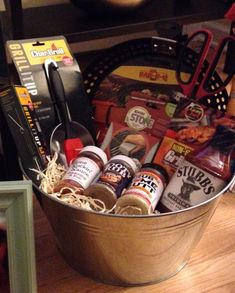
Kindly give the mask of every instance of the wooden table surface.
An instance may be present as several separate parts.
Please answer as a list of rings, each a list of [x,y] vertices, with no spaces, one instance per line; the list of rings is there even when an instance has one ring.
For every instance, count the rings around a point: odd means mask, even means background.
[[[54,236],[49,224],[41,208],[38,203],[34,200],[34,209],[36,249],[36,266],[37,272],[38,292],[59,293],[89,293],[94,292],[98,293],[113,292],[126,292],[130,293],[135,292],[139,293],[142,292],[185,292],[189,293],[194,292],[198,293],[203,292],[211,292],[215,293],[228,292],[235,292],[235,194],[228,193],[223,196],[201,240],[195,249],[188,264],[176,275],[167,280],[160,283],[146,286],[132,287],[121,287],[102,284],[80,274],[70,267],[66,263],[57,249]],[[68,241],[72,241],[72,234],[71,237]]]

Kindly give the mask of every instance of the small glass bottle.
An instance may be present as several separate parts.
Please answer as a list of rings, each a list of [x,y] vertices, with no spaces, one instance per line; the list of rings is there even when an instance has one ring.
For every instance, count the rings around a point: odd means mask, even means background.
[[[123,155],[117,155],[112,157],[104,167],[102,172],[97,181],[89,186],[84,192],[85,195],[94,198],[99,199],[105,203],[106,207],[110,209],[113,207],[117,200],[121,195],[123,191],[128,185],[133,177],[138,168],[136,162],[131,158],[127,156]]]
[[[175,211],[191,207],[199,204],[211,198],[220,192],[226,185],[231,176],[230,157],[235,145],[235,130],[221,125],[217,126],[216,131],[212,139],[204,148],[199,151],[192,152],[188,154],[183,162],[177,169],[166,188],[158,205],[157,208],[160,212],[166,212]]]
[[[86,189],[93,181],[102,170],[104,166],[107,162],[107,156],[103,150],[95,146],[85,146],[80,152],[77,158],[73,161],[62,180],[57,183],[54,188],[54,192],[60,192],[63,187],[63,192],[61,193],[66,193],[67,190],[66,187],[73,189],[76,189],[76,193],[83,194],[84,189]]]
[[[115,214],[132,215],[140,215],[149,214],[153,212],[157,204],[168,181],[168,177],[167,173],[164,168],[157,164],[153,163],[145,163],[142,167],[135,175],[130,184],[130,185],[121,197],[117,200],[115,208]]]

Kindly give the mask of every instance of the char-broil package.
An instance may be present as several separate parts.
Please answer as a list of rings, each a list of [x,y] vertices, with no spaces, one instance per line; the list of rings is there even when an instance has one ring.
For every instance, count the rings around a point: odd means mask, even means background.
[[[27,168],[27,172],[34,181],[36,183],[38,179],[37,174],[31,169],[35,169],[41,171],[45,169],[46,163],[46,157],[47,153],[44,140],[41,129],[36,116],[29,93],[25,87],[19,86],[12,87],[10,86],[1,91],[0,96],[0,104],[7,122],[8,126],[13,138],[20,159],[23,166]]]
[[[66,40],[63,36],[56,36],[56,37],[22,40],[13,40],[7,42],[7,48],[14,63],[17,74],[13,83],[17,85],[20,81],[20,84],[26,87],[30,95],[43,133],[48,143],[53,130],[60,120],[55,109],[53,100],[50,94],[44,65],[45,61],[49,58],[53,60],[57,63],[58,69],[63,83],[71,119],[80,123],[86,127],[93,134],[90,105],[84,89],[82,75],[78,63],[72,54]]]

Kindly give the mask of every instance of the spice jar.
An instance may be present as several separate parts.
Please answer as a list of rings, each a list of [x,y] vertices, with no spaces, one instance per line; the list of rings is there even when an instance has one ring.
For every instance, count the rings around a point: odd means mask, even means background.
[[[96,182],[88,187],[84,192],[85,195],[98,199],[102,200],[105,204],[108,209],[112,208],[116,202],[118,197],[120,196],[123,190],[127,187],[134,175],[138,168],[136,162],[131,158],[127,156],[123,155],[116,155],[109,160],[107,164],[106,164],[102,173]]]
[[[117,201],[115,209],[115,214],[134,215],[138,215],[149,214],[153,212],[157,204],[168,181],[168,177],[167,173],[164,168],[157,164],[153,163],[148,163],[143,165],[139,172],[134,176],[129,187],[125,192]]]
[[[175,211],[191,207],[199,204],[211,198],[220,192],[225,186],[227,182],[231,178],[230,157],[235,145],[235,130],[229,128],[221,125],[217,126],[215,134],[209,143],[202,150],[192,152],[186,156],[184,161],[177,169],[165,190],[157,208],[161,212],[166,212]]]
[[[80,152],[77,158],[73,161],[62,180],[57,183],[54,188],[54,192],[59,192],[63,187],[63,194],[67,191],[65,187],[76,189],[78,194],[82,194],[84,190],[89,186],[103,169],[104,166],[107,162],[107,156],[103,150],[95,146],[85,146]]]

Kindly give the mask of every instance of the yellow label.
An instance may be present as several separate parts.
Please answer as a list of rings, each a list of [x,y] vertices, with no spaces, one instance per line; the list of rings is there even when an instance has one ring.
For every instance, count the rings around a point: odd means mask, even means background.
[[[119,68],[113,71],[113,74],[116,74],[123,77],[137,80],[152,83],[162,84],[173,85],[178,85],[178,82],[176,78],[176,74],[175,70],[154,67],[136,66],[120,66]]]
[[[189,153],[191,152],[191,148],[189,148],[183,144],[175,143],[173,143],[171,150],[178,154],[181,154],[185,156]]]
[[[24,87],[17,87],[19,86],[15,87],[15,90],[22,106],[24,106],[32,104],[32,101],[27,89]]]
[[[69,50],[64,40],[60,40],[53,40],[40,42],[44,45],[42,45],[34,46],[35,42],[27,43],[23,43],[22,46],[24,50],[28,60],[31,65],[34,65],[43,64],[46,59],[51,58],[57,62],[59,62],[67,59],[68,60],[73,60],[73,58],[69,51]]]

